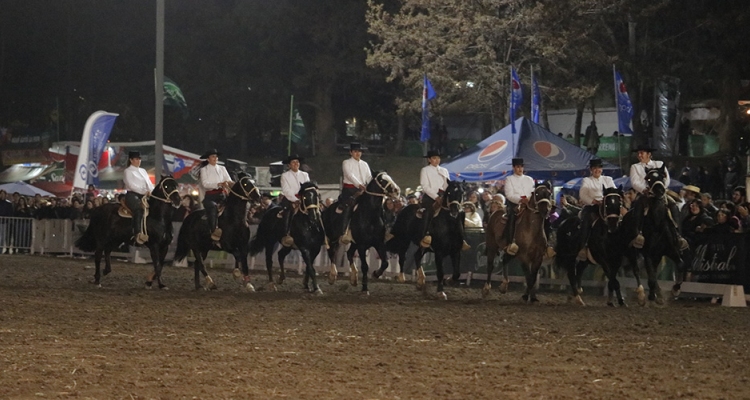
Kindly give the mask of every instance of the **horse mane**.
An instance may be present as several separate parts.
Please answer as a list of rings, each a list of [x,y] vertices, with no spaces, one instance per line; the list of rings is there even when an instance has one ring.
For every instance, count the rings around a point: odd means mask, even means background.
[[[318,186],[316,182],[314,181],[307,181],[309,182],[302,183],[300,186],[300,190],[299,192],[301,193],[310,188],[313,188],[318,189]]]

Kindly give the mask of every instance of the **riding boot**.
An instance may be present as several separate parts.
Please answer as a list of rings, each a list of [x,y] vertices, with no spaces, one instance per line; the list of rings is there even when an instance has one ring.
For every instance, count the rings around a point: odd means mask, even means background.
[[[588,213],[585,213],[581,221],[581,247],[579,251],[577,256],[577,260],[582,261],[587,260],[588,256],[588,242],[590,234],[591,228],[591,219]]]
[[[506,242],[508,244],[505,250],[506,254],[514,256],[519,250],[518,246],[515,242],[515,231],[517,207],[510,206],[512,207],[508,207],[508,220],[506,226]]]
[[[221,237],[221,229],[217,228],[218,218],[218,211],[216,207],[206,208],[206,213],[209,230],[211,235],[211,239],[215,241],[219,241]]]
[[[134,207],[132,211],[132,219],[133,237],[134,243],[140,245],[145,243],[149,238],[141,230],[143,222],[144,211],[142,207]]]
[[[353,239],[349,227],[352,209],[352,205],[348,204],[343,204],[342,215],[342,235],[338,241],[343,245],[347,245],[353,241]]]
[[[294,240],[290,233],[291,223],[294,210],[290,206],[290,208],[284,210],[284,215],[283,219],[285,236],[281,238],[281,244],[285,247],[292,247],[294,244]]]
[[[430,224],[432,219],[433,211],[430,207],[426,207],[423,211],[422,215],[423,221],[422,239],[419,245],[423,248],[430,248],[432,239],[429,232]]]

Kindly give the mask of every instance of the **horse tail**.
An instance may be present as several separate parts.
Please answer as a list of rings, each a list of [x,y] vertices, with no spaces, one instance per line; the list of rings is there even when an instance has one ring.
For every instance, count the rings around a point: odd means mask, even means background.
[[[177,245],[174,258],[174,261],[179,262],[186,258],[190,250],[188,242],[189,229],[191,224],[189,222],[192,220],[189,215],[183,222],[180,228],[177,241]]]
[[[277,212],[275,207],[265,214],[259,223],[257,232],[250,241],[249,246],[249,252],[252,257],[264,250],[266,244],[264,239],[271,237],[273,220],[277,218],[278,210]]]
[[[86,252],[93,252],[97,250],[98,244],[97,239],[99,235],[97,232],[100,226],[107,226],[109,214],[106,212],[107,208],[101,207],[93,210],[90,217],[89,224],[82,236],[75,241],[74,245],[79,249]]]

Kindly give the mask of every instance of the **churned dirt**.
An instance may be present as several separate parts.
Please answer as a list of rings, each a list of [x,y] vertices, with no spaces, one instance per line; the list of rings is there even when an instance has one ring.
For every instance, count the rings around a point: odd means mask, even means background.
[[[750,399],[750,311],[746,308],[730,308],[687,299],[643,307],[608,308],[600,294],[586,294],[587,308],[570,304],[561,290],[541,292],[539,305],[523,305],[519,286],[503,296],[496,292],[484,301],[478,288],[447,288],[448,302],[417,292],[411,283],[372,282],[367,298],[343,280],[331,286],[321,281],[324,296],[304,294],[299,277],[292,277],[277,291],[244,292],[227,268],[210,270],[220,289],[210,292],[192,290],[192,269],[167,267],[163,275],[171,290],[145,290],[143,285],[149,266],[116,263],[100,289],[89,283],[93,275],[91,260],[22,255],[0,256],[0,398],[161,399],[327,399],[516,398],[527,399],[636,398]],[[253,281],[260,290],[267,278],[256,272]]]

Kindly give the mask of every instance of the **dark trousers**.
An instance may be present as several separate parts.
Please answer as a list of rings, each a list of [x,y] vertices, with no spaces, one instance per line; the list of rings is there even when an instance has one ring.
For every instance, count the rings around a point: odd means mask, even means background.
[[[434,211],[433,207],[434,207],[435,200],[424,193],[421,200],[421,204],[424,209],[422,217],[423,219],[423,237],[429,235],[429,230]]]
[[[280,205],[283,209],[284,235],[289,235],[291,222],[294,211],[293,203],[284,197],[281,200]]]
[[[588,205],[584,206],[581,212],[581,247],[586,247],[590,234],[591,230],[591,226],[598,206],[594,205]]]
[[[343,187],[340,195],[338,199],[338,207],[342,212],[342,222],[341,233],[345,234],[350,221],[351,213],[355,200],[354,195],[359,192],[359,188],[351,188]]]
[[[218,210],[217,205],[223,203],[225,199],[225,195],[222,193],[218,193],[214,194],[206,194],[202,202],[202,204],[206,212],[207,220],[210,232],[213,232],[217,228],[218,220]]]
[[[507,200],[506,213],[507,217],[507,223],[505,229],[505,239],[508,244],[512,243],[514,239],[515,231],[516,214],[518,209],[518,205]]]
[[[142,205],[142,201],[143,195],[136,193],[137,192],[128,191],[125,196],[125,202],[127,206],[132,212],[132,227],[134,236],[141,232],[141,226],[143,222],[144,210]]]

